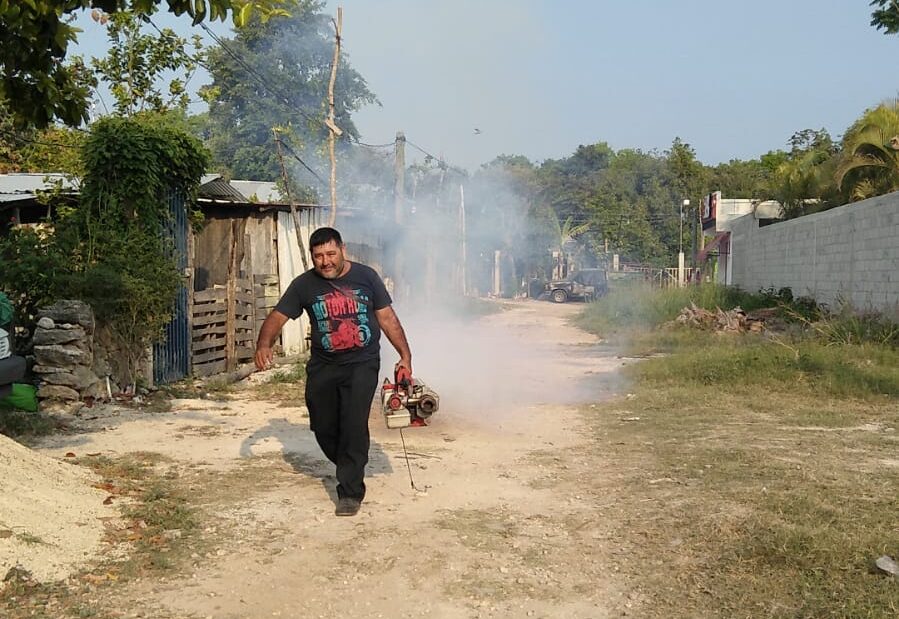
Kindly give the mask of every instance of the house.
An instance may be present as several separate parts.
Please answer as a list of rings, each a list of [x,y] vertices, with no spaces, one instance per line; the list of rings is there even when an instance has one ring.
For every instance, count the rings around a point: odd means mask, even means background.
[[[719,190],[703,197],[700,213],[703,243],[701,248],[696,255],[696,265],[715,282],[728,285],[732,283],[731,235],[732,223],[745,216],[752,215],[762,226],[783,219],[782,204],[772,200],[764,201],[753,199],[743,199],[723,198]]]
[[[40,195],[58,186],[62,200],[71,199],[78,194],[78,180],[60,173],[12,173],[8,174],[0,174],[0,234],[14,224],[35,224],[53,217],[56,205],[41,200]]]
[[[256,338],[262,322],[292,280],[310,267],[307,240],[314,229],[327,224],[327,207],[309,204],[291,205],[281,196],[274,182],[230,180],[214,173],[202,177],[197,194],[197,206],[204,216],[202,224],[193,228],[187,220],[182,200],[169,198],[173,216],[168,232],[175,241],[180,266],[187,275],[186,287],[177,301],[175,315],[163,341],[154,346],[154,362],[147,372],[159,384],[190,376],[210,376],[252,361]],[[0,220],[10,226],[53,220],[54,207],[41,203],[38,195],[58,184],[63,190],[63,199],[75,199],[79,182],[59,174],[0,174]],[[381,270],[384,260],[382,227],[371,224],[370,214],[358,209],[341,209],[339,227],[354,242],[347,242],[348,256]],[[308,319],[304,316],[284,326],[278,345],[283,355],[291,356],[308,351]]]

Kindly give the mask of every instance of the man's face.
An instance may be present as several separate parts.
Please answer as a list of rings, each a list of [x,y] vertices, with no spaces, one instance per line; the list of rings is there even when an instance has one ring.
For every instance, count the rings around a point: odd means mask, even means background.
[[[334,279],[338,277],[342,274],[345,264],[345,260],[344,247],[332,240],[327,243],[312,247],[312,257],[315,271],[324,278],[329,279]]]

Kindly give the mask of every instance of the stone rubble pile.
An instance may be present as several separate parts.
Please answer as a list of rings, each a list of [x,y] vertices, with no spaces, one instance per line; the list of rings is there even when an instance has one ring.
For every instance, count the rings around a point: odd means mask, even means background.
[[[95,359],[93,338],[95,326],[93,312],[88,305],[80,301],[60,301],[37,312],[38,321],[33,340],[34,365],[33,370],[40,378],[38,397],[43,400],[77,401],[89,398],[102,399],[107,397],[107,377],[109,373],[104,360]]]

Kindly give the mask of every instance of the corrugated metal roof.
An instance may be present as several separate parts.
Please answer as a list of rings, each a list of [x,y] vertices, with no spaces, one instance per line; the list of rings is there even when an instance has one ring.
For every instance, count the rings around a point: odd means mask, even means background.
[[[198,189],[198,197],[219,200],[234,202],[247,202],[246,197],[229,183],[219,176],[212,177],[212,179],[202,183]]]
[[[281,204],[286,203],[278,191],[276,183],[272,182],[241,180],[232,180],[231,185],[247,198],[247,201],[266,204]]]
[[[204,174],[201,179],[198,195],[201,199],[226,202],[266,204],[286,204],[286,200],[282,198],[274,182],[239,180],[226,181],[220,174]],[[50,189],[54,182],[61,181],[64,188],[77,191],[79,187],[78,179],[73,180],[60,173],[13,173],[11,174],[0,174],[0,203],[4,203],[34,199],[38,191]]]
[[[198,192],[198,197],[219,201],[266,204],[281,204],[286,203],[282,199],[275,183],[262,181],[236,180],[227,181],[219,175],[205,175],[202,180]]]
[[[64,189],[77,189],[79,183],[78,179],[73,179],[61,173],[11,173],[9,174],[0,174],[0,195],[17,195],[30,194],[31,198],[38,191],[51,189],[55,182],[61,182]]]

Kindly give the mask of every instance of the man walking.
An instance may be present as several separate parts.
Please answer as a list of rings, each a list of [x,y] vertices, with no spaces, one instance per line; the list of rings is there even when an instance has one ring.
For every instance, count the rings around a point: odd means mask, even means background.
[[[288,319],[297,319],[305,309],[312,325],[311,355],[306,367],[305,397],[310,419],[310,427],[326,457],[336,465],[338,503],[335,513],[339,516],[351,516],[357,514],[365,495],[364,472],[368,461],[370,441],[368,426],[369,411],[378,382],[380,363],[380,335],[382,330],[401,357],[396,368],[403,367],[411,374],[411,353],[403,328],[391,305],[392,301],[382,280],[371,267],[346,260],[345,247],[339,231],[323,226],[309,237],[313,268],[294,279],[263,324],[257,342],[255,361],[257,368],[264,369],[271,366],[273,355],[271,346]]]

